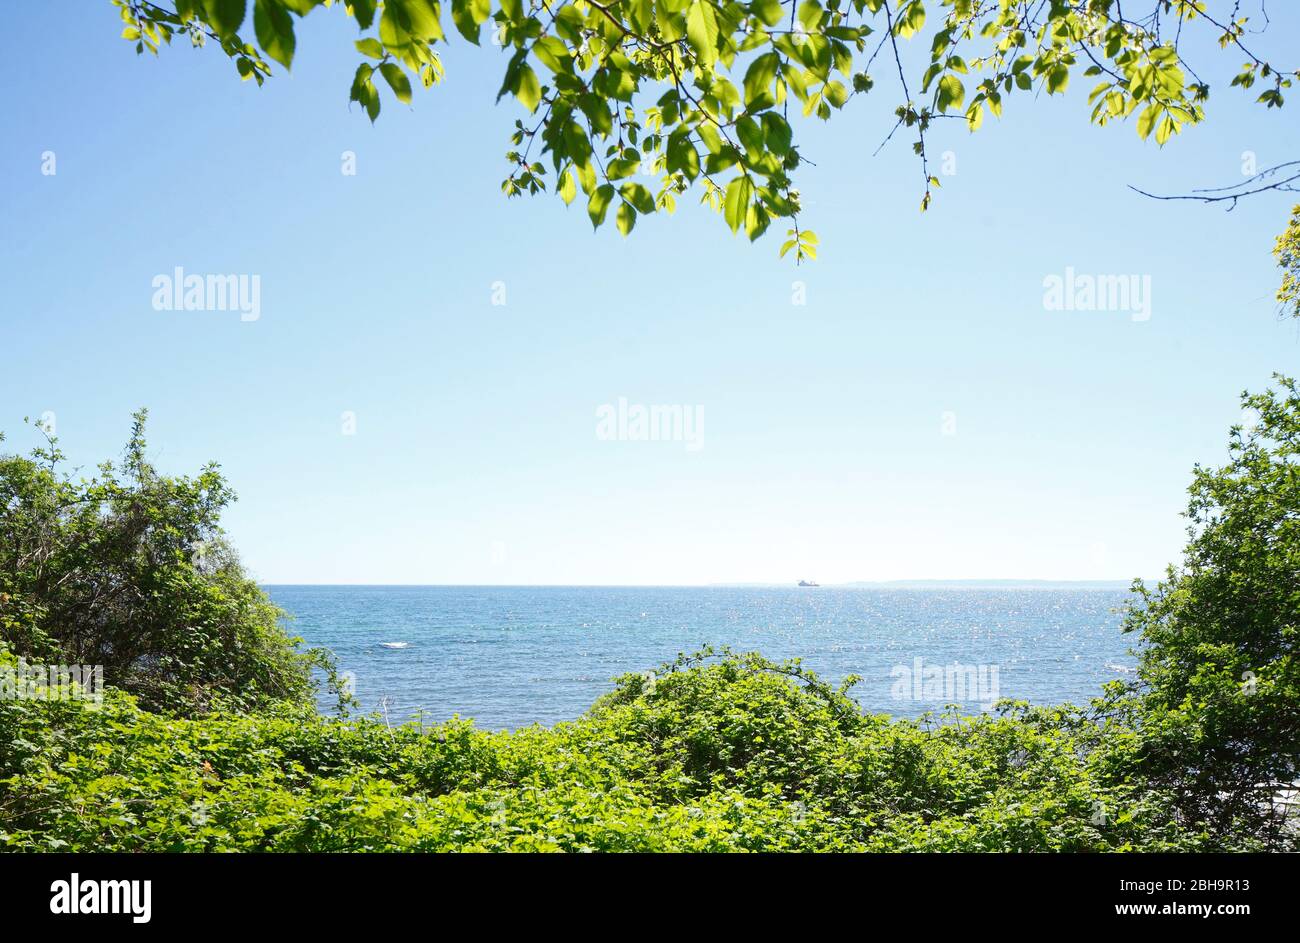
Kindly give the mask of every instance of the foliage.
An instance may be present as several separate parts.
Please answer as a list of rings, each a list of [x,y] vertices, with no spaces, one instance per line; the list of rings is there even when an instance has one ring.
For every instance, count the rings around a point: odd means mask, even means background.
[[[923,210],[939,181],[928,170],[927,135],[938,120],[952,117],[973,132],[1017,93],[1063,93],[1074,76],[1097,81],[1088,96],[1097,125],[1134,116],[1137,133],[1162,145],[1187,125],[1199,122],[1211,90],[1183,55],[1189,40],[1202,36],[1247,59],[1230,85],[1251,90],[1259,83],[1258,103],[1281,108],[1296,71],[1280,69],[1245,46],[1249,21],[1234,3],[1199,0],[1148,0],[1142,15],[1114,0],[930,0],[941,14],[930,19],[924,0],[740,0],[448,0],[450,24],[465,40],[478,45],[485,26],[509,56],[498,98],[513,94],[532,117],[516,121],[504,191],[511,196],[553,188],[567,205],[582,191],[594,227],[613,217],[625,236],[646,213],[674,210],[677,198],[694,186],[730,228],[755,240],[779,219],[789,228],[781,251],[812,258],[817,241],[798,224],[800,198],[792,176],[804,160],[796,141],[789,108],[824,120],[878,84],[871,69],[883,51],[897,75],[896,126],[914,133],[924,181]],[[447,20],[441,0],[252,0],[250,20],[247,0],[175,0],[171,9],[147,0],[112,0],[121,9],[125,38],[153,54],[179,34],[198,46],[215,41],[243,77],[262,84],[276,62],[288,69],[296,51],[294,20],[331,4],[343,7],[362,33],[350,96],[373,121],[381,113],[381,81],[399,103],[412,101],[412,76],[429,88],[444,75],[437,45],[446,41]],[[898,40],[928,41],[927,68],[910,78]]]
[[[1191,522],[1184,562],[1153,590],[1138,582],[1138,601],[1130,612],[1126,629],[1140,632],[1144,642],[1136,714],[1141,736],[1135,756],[1140,776],[1174,793],[1185,815],[1218,831],[1243,830],[1271,843],[1280,839],[1281,824],[1267,799],[1300,778],[1300,468],[1300,396],[1294,380],[1278,376],[1279,389],[1242,397],[1249,421],[1232,429],[1228,464],[1219,469],[1196,468],[1187,515]]]
[[[1299,832],[1275,814],[1270,794],[1300,777],[1300,670],[1295,659],[1300,606],[1300,395],[1294,381],[1279,377],[1280,390],[1244,398],[1259,422],[1233,429],[1227,467],[1194,470],[1187,559],[1154,589],[1140,584],[1125,627],[1142,635],[1138,681],[1114,684],[1087,709],[1003,703],[996,715],[896,721],[862,713],[851,696],[854,677],[833,689],[799,664],[705,649],[647,674],[626,675],[577,722],[488,733],[465,721],[392,727],[378,717],[321,717],[309,700],[308,660],[278,628],[275,610],[224,549],[214,563],[194,550],[218,534],[216,516],[231,497],[214,467],[194,479],[161,477],[145,459],[144,414],[138,415],[121,473],[105,463],[95,479],[73,483],[57,469],[63,458],[53,440],[30,458],[0,458],[0,674],[26,655],[105,664],[109,688],[102,704],[57,687],[38,697],[0,697],[0,844],[20,850],[305,850],[1039,851],[1294,850]]]
[[[235,497],[213,464],[194,477],[162,476],[147,459],[144,411],[137,414],[121,465],[102,463],[95,478],[75,480],[62,470],[66,460],[53,435],[29,457],[0,454],[0,638],[16,656],[52,664],[102,666],[107,683],[138,695],[145,708],[186,713],[201,712],[219,705],[242,709],[261,708],[281,699],[310,699],[312,665],[327,666],[321,653],[300,653],[278,625],[281,613],[246,574],[218,527],[219,513]]]
[[[304,708],[179,720],[142,711],[131,696],[113,690],[99,709],[76,700],[0,701],[0,844],[21,850],[218,851],[432,851],[436,850],[625,851],[1191,850],[1224,847],[1198,827],[1180,827],[1165,796],[1130,782],[1100,758],[1101,729],[1072,709],[1032,710],[1021,705],[998,717],[957,720],[932,726],[865,715],[796,664],[726,654],[682,660],[648,683],[643,675],[630,675],[577,722],[493,734],[456,719],[432,728],[390,727],[377,718],[326,719]]]
[[[1274,249],[1274,256],[1283,273],[1283,279],[1276,296],[1283,315],[1300,318],[1300,205],[1295,205],[1287,227],[1277,238]]]

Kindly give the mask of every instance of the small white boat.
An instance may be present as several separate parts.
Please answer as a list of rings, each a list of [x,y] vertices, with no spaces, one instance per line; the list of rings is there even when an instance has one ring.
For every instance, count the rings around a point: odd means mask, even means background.
[[[404,649],[410,646],[410,642],[400,641],[395,642],[382,642],[379,644],[383,647],[391,649]]]

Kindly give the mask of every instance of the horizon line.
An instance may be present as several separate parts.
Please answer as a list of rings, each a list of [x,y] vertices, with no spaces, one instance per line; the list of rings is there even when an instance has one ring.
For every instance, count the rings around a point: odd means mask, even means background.
[[[444,588],[758,588],[832,589],[917,586],[1013,586],[1091,586],[1099,588],[1131,588],[1134,579],[967,578],[955,579],[918,579],[855,581],[799,586],[797,581],[787,582],[637,583],[451,583],[347,582],[257,581],[257,585],[266,587],[285,586],[341,587]],[[1145,582],[1155,582],[1158,578],[1141,578]]]

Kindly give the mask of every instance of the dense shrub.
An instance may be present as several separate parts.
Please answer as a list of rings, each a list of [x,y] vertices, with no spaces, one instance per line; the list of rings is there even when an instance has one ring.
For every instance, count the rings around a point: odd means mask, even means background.
[[[51,664],[102,665],[106,683],[136,694],[144,707],[184,714],[200,713],[218,705],[247,709],[311,697],[310,668],[321,656],[300,652],[278,623],[282,614],[246,574],[220,532],[219,515],[234,497],[215,465],[192,478],[161,476],[147,459],[143,412],[137,414],[120,468],[105,462],[93,478],[75,480],[64,471],[65,458],[53,437],[29,456],[0,455],[0,637],[16,655]]]
[[[732,850],[1110,850],[1220,847],[1198,828],[1180,827],[1162,798],[1112,775],[1095,757],[1101,731],[1076,711],[1011,708],[1004,715],[924,726],[863,715],[796,665],[775,665],[756,656],[721,655],[670,665],[650,689],[640,674],[622,678],[616,691],[575,722],[492,734],[456,720],[431,728],[391,727],[376,718],[330,719],[298,706],[260,714],[221,713],[191,720],[144,712],[132,696],[112,690],[101,707],[81,701],[0,701],[0,844],[16,849],[181,850]]]

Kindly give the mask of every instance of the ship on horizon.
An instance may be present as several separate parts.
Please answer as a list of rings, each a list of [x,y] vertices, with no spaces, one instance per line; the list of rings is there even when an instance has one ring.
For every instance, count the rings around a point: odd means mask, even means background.
[[[807,581],[802,579],[796,584],[800,587],[819,587],[818,583],[814,581]]]

